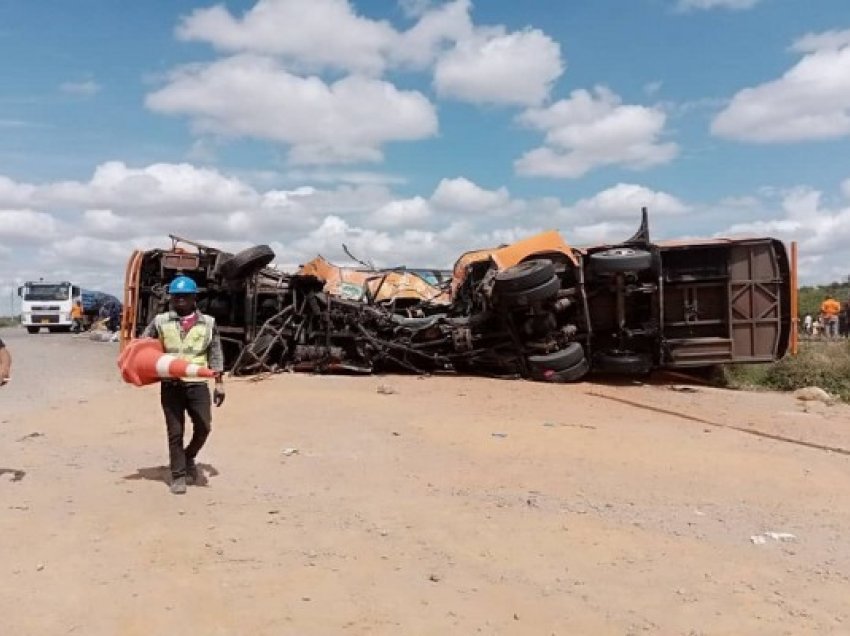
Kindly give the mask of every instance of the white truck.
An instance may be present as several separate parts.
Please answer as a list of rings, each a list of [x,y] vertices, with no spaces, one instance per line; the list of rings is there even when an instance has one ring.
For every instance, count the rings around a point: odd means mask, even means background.
[[[46,327],[50,333],[71,331],[73,325],[72,308],[75,302],[80,301],[83,311],[82,321],[84,326],[96,319],[101,309],[111,303],[121,304],[112,296],[99,292],[84,290],[68,281],[56,282],[39,281],[26,283],[17,290],[22,300],[21,321],[31,335],[37,333],[42,327]]]

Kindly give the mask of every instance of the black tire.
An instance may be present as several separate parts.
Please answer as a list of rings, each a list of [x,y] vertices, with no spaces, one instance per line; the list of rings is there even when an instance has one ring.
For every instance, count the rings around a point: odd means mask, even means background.
[[[504,308],[511,308],[526,307],[538,302],[544,301],[554,297],[560,289],[561,285],[560,279],[556,276],[552,276],[550,280],[542,284],[532,288],[521,291],[500,293],[497,297],[497,303]]]
[[[623,247],[615,248],[591,254],[590,259],[591,269],[596,273],[605,274],[638,271],[649,269],[652,265],[652,254],[644,250]]]
[[[219,270],[222,277],[228,280],[237,280],[247,278],[270,263],[275,257],[274,251],[267,245],[258,245],[239,252],[231,258],[227,260],[220,266]]]
[[[555,274],[554,266],[550,260],[534,259],[515,265],[497,273],[494,282],[494,289],[497,293],[506,292],[514,292],[534,288],[550,280]]]
[[[650,372],[652,365],[652,358],[647,354],[624,351],[605,351],[597,354],[594,358],[594,369],[602,372],[615,374],[630,375],[645,375]]]
[[[28,333],[31,334],[36,334],[40,331],[40,327],[34,326],[27,326],[26,328]]]
[[[552,353],[543,355],[532,355],[527,357],[527,361],[529,369],[533,373],[548,371],[561,371],[573,367],[585,358],[583,347],[578,342],[570,342],[562,349]]]
[[[533,379],[540,381],[555,383],[562,383],[575,382],[583,378],[590,371],[590,365],[587,359],[583,357],[577,363],[570,367],[559,371],[548,371],[544,373],[536,374],[532,375]]]

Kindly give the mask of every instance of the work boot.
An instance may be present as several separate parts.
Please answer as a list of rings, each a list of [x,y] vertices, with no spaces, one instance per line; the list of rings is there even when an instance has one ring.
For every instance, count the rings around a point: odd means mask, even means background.
[[[199,482],[199,474],[197,466],[194,462],[187,463],[187,473],[186,480],[189,485],[197,485]]]
[[[187,483],[185,477],[179,477],[173,479],[170,488],[172,494],[185,494],[187,491]]]

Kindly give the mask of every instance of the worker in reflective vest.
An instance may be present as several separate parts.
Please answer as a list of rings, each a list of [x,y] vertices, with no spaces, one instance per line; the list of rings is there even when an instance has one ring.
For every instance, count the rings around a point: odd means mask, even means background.
[[[166,353],[174,355],[191,363],[211,368],[215,373],[215,388],[212,398],[205,378],[187,378],[163,380],[161,384],[161,402],[167,427],[171,476],[171,493],[184,495],[188,483],[198,483],[200,476],[195,461],[211,430],[211,403],[221,406],[225,398],[223,379],[224,363],[222,349],[214,318],[197,311],[197,285],[190,277],[177,276],[167,288],[171,298],[171,311],[157,315],[143,333],[143,337],[154,337],[160,340]],[[187,412],[193,424],[193,432],[189,444],[183,448],[185,417]]]

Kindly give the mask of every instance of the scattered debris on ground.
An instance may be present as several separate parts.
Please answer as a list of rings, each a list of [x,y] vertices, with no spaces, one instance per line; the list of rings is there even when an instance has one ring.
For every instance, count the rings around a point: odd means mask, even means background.
[[[768,540],[772,540],[776,542],[793,542],[797,540],[797,538],[794,534],[783,532],[766,532],[757,535],[753,535],[749,538],[753,544],[760,545],[766,544]]]
[[[814,386],[797,389],[793,394],[796,399],[802,401],[816,401],[826,403],[831,403],[835,400],[831,395],[821,388]]]

